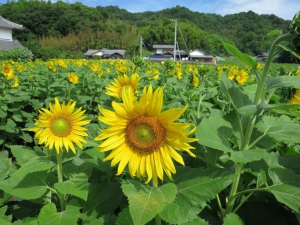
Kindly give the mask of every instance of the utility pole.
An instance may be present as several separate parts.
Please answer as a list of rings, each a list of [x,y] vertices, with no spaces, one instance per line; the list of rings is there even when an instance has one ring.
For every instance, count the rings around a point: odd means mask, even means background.
[[[140,57],[142,57],[142,43],[143,45],[142,35],[140,38]]]
[[[170,21],[175,22],[175,26],[174,37],[174,53],[173,51],[174,56],[173,60],[175,63],[176,59],[176,44],[177,40],[176,42],[177,30],[177,20],[175,19],[170,19]]]

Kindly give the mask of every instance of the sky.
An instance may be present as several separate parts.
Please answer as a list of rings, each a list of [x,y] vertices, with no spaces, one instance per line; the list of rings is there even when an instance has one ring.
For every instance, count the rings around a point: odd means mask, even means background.
[[[121,9],[124,9],[132,13],[137,12],[154,11],[158,11],[169,8],[175,7],[178,5],[190,9],[191,11],[203,13],[213,13],[218,14],[224,16],[228,14],[233,14],[243,12],[247,12],[251,10],[258,14],[273,14],[277,16],[286,20],[292,20],[295,14],[300,11],[300,0],[63,0],[66,2],[71,3],[80,2],[84,5],[91,7],[101,6],[103,7],[112,5],[113,6],[117,6]],[[5,4],[8,0],[0,0],[0,3]],[[51,0],[54,2],[58,0]]]

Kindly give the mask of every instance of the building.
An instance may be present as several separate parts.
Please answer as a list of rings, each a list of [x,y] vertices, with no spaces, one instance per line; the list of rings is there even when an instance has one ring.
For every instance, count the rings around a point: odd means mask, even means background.
[[[196,49],[189,52],[189,60],[192,61],[196,61],[206,64],[216,64],[216,56],[207,54],[204,52],[198,49]]]
[[[85,54],[85,55],[87,59],[91,59],[95,56],[101,57],[99,58],[101,59],[124,59],[125,57],[125,50],[119,50],[117,49],[113,50],[109,50],[104,48],[102,49],[89,49]]]
[[[174,59],[174,45],[162,45],[154,44],[153,46],[153,50],[154,54],[150,55],[149,58],[150,61],[163,61],[167,59]],[[183,60],[183,58],[187,58],[189,54],[182,50],[176,50],[176,60]]]
[[[24,28],[23,26],[9,21],[0,16],[0,51],[3,50],[10,50],[17,47],[20,48],[24,48],[18,41],[13,39],[12,34],[13,30],[23,30]]]

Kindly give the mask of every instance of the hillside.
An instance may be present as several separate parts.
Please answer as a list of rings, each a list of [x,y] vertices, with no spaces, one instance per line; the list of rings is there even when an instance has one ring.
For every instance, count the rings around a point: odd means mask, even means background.
[[[11,2],[0,6],[0,15],[9,20],[23,25],[26,29],[21,32],[15,32],[14,37],[38,55],[47,53],[49,57],[72,57],[85,51],[90,48],[119,48],[126,49],[128,54],[131,55],[138,51],[139,39],[141,35],[149,51],[153,44],[173,44],[174,38],[174,23],[169,19],[177,19],[179,27],[178,40],[180,48],[187,49],[199,48],[212,54],[223,55],[227,53],[222,46],[222,40],[232,43],[244,52],[254,55],[267,51],[274,39],[266,39],[266,34],[275,29],[286,31],[290,22],[272,15],[259,15],[251,11],[243,13],[222,16],[215,14],[207,14],[194,12],[184,7],[179,6],[155,12],[132,13],[114,6],[103,7],[99,6],[95,8],[85,6],[80,3],[68,4],[60,1],[55,3],[40,1],[23,0],[16,2]]]

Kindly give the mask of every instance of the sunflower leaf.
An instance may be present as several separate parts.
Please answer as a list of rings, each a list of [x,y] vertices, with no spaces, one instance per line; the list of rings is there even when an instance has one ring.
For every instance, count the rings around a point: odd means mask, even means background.
[[[300,213],[300,175],[295,174],[293,171],[279,166],[276,166],[269,168],[269,175],[273,182],[273,185],[268,187],[278,201],[284,204],[289,207],[293,210],[299,213]]]
[[[275,77],[267,78],[265,83],[267,88],[268,89],[282,87],[287,87],[300,88],[300,77],[298,76],[281,76],[279,77]]]
[[[126,208],[122,210],[123,211],[119,213],[118,216],[116,223],[116,225],[134,225],[133,221],[128,208]]]
[[[51,225],[53,224],[58,225],[73,224],[77,224],[78,218],[79,220],[80,215],[79,211],[72,209],[70,210],[68,209],[62,212],[58,212],[56,211],[56,207],[54,203],[49,203],[42,208],[38,217],[39,224],[47,225]]]
[[[73,177],[66,181],[62,183],[58,183],[54,184],[54,187],[61,193],[67,195],[65,194],[70,194],[78,197],[84,200],[87,200],[89,187],[89,183],[87,182],[88,178],[89,178],[87,174],[83,173],[78,173],[80,174],[75,174]]]
[[[223,44],[227,51],[229,52],[245,63],[253,68],[256,68],[257,64],[257,61],[250,56],[241,52],[234,46],[230,44],[223,42]]]
[[[39,198],[45,194],[49,189],[45,181],[48,175],[47,171],[38,171],[40,172],[36,172],[30,173],[24,176],[24,174],[13,174],[13,176],[8,179],[1,182],[0,185],[0,189],[15,196],[26,199],[35,199]]]
[[[273,138],[277,141],[279,142],[283,142],[288,144],[291,143],[300,143],[300,138],[299,140],[300,132],[300,125],[291,121],[285,120],[285,119],[268,116],[264,116],[261,121],[257,126],[258,130],[267,135]]]
[[[122,189],[125,194],[128,198],[129,202],[129,208],[130,214],[135,225],[143,225],[153,219],[156,215],[160,213],[167,204],[173,201],[176,195],[177,190],[176,185],[171,183],[165,184],[159,187],[151,187],[147,185],[144,185],[136,181],[132,180],[125,180],[122,185]]]
[[[198,143],[205,146],[226,152],[232,152],[232,150],[228,141],[232,134],[232,127],[230,123],[225,120],[220,116],[215,116],[208,118],[204,118],[200,124],[198,126],[195,132],[196,138],[198,138]]]
[[[238,225],[244,225],[244,223],[241,219],[237,214],[229,213],[231,214],[227,214],[223,221],[223,225],[233,225],[231,224]]]
[[[178,189],[176,197],[174,201],[169,203],[160,214],[161,218],[167,222],[173,224],[183,224],[192,221],[198,217],[198,215],[205,206],[207,201],[214,199],[216,195],[233,182],[235,175],[231,173],[224,169],[218,168],[213,167],[208,169],[190,168],[184,167],[186,168],[177,168],[177,172],[174,177],[174,183],[177,185]]]
[[[99,216],[109,213],[112,213],[119,205],[123,196],[123,194],[119,183],[101,183],[101,185],[95,184],[91,184],[89,189],[89,193],[85,207],[83,213],[90,217],[91,214],[95,214]]]
[[[267,153],[264,149],[254,148],[256,149],[252,149],[245,151],[235,151],[231,153],[230,159],[235,162],[239,162],[246,163],[254,161],[258,161],[262,159],[266,154]]]

